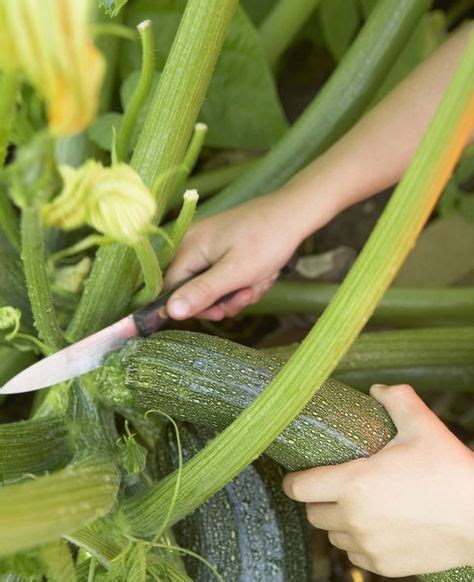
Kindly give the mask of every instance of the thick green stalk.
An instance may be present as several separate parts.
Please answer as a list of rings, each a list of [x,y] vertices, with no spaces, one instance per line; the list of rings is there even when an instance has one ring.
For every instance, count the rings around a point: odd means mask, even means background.
[[[0,488],[0,555],[6,555],[26,550],[56,539],[86,525],[109,512],[116,498],[119,481],[119,476],[114,464],[103,458],[92,457],[47,476],[6,487]]]
[[[430,5],[430,0],[381,0],[378,4],[332,76],[305,111],[275,147],[249,172],[201,206],[198,212],[199,217],[215,213],[257,196],[271,192],[282,185],[307,163],[323,152],[351,127],[363,112],[408,39],[420,18]]]
[[[0,424],[0,471],[3,478],[6,482],[20,479],[26,474],[37,474],[47,471],[52,471],[66,464],[72,457],[72,452],[65,420],[60,416],[49,416],[26,421],[4,424]]]
[[[383,297],[370,320],[371,324],[394,325],[401,327],[454,326],[474,324],[474,287],[458,288],[421,289],[392,287]],[[307,281],[278,281],[259,303],[248,307],[244,313],[254,315],[272,315],[293,313],[319,315],[323,312],[338,290],[340,286]]]
[[[126,110],[118,133],[116,145],[117,155],[119,160],[125,160],[130,148],[130,139],[140,111],[147,99],[153,83],[155,68],[153,31],[151,21],[147,20],[138,25],[142,48],[142,66],[138,85]]]
[[[42,224],[40,214],[40,206],[34,202],[22,209],[21,227],[22,249],[22,256],[30,301],[36,328],[38,329],[40,339],[51,348],[56,350],[64,347],[65,341],[57,321],[46,269],[45,253]]]
[[[427,328],[364,333],[360,335],[336,367],[331,377],[366,392],[373,383],[397,384],[402,382],[412,384],[416,390],[429,391],[438,390],[461,391],[472,391],[474,387],[474,327],[455,327],[451,328]],[[287,361],[298,347],[298,343],[287,346],[282,346],[265,350]]]
[[[16,98],[19,86],[19,80],[16,72],[7,72],[2,75],[0,82],[0,166],[3,166],[5,161],[10,138],[11,129],[15,115],[16,102]]]
[[[297,33],[316,7],[320,0],[280,0],[263,22],[260,28],[260,33],[262,44],[268,60],[271,66],[275,66],[283,53],[289,46]]]
[[[237,0],[189,0],[142,130],[131,164],[140,174],[147,185],[151,187],[157,176],[179,165],[183,158],[205,95],[231,19],[237,4]],[[133,250],[111,245],[107,248],[99,249],[95,263],[79,306],[71,324],[68,335],[76,340],[114,321],[125,312],[137,282],[139,268]],[[166,197],[174,186],[174,176],[171,172],[161,183],[161,193]]]
[[[260,454],[302,409],[329,375],[360,332],[393,279],[416,240],[450,175],[471,130],[474,119],[474,38],[452,80],[435,117],[407,171],[360,255],[332,302],[298,349],[274,380],[243,414],[184,466],[181,472],[180,501],[174,509],[170,522],[174,523],[193,511]],[[137,534],[151,534],[166,515],[178,476],[174,473],[145,493],[125,503],[123,509],[130,522],[132,530]]]

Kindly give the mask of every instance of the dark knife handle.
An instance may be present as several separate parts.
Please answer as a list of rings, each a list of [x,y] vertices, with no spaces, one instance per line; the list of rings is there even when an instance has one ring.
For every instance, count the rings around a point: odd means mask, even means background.
[[[167,312],[166,307],[167,302],[173,293],[179,288],[196,276],[197,274],[180,283],[172,289],[162,294],[155,300],[133,313],[133,319],[140,337],[146,337],[160,330],[168,324],[171,319]],[[298,259],[297,254],[294,254],[282,269],[282,273],[290,273],[294,268]],[[232,299],[241,289],[226,294],[213,303],[210,307],[214,307]]]

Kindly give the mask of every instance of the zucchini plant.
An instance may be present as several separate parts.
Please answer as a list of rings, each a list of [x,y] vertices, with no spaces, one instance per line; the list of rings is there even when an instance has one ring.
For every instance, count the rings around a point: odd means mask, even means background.
[[[35,394],[33,399],[0,396],[0,573],[1,579],[136,580],[310,580],[307,528],[298,506],[280,491],[281,471],[342,462],[376,453],[396,434],[385,409],[369,396],[338,381],[366,385],[368,372],[388,374],[398,368],[423,375],[428,386],[441,374],[451,378],[459,364],[472,380],[471,291],[431,290],[417,325],[454,325],[450,334],[438,329],[385,332],[375,343],[363,335],[342,360],[373,311],[386,322],[398,324],[388,295],[376,308],[428,217],[459,156],[473,118],[474,47],[471,43],[415,158],[354,267],[339,288],[299,289],[298,310],[325,309],[321,318],[299,348],[272,355],[215,337],[186,331],[162,332],[153,337],[130,342],[121,352],[109,355],[102,369]],[[340,137],[367,108],[430,5],[428,0],[379,1],[368,17],[363,11],[355,40],[329,46],[343,59],[296,123],[289,127],[274,85],[279,60],[319,4],[316,0],[279,1],[260,22],[249,1],[240,6],[237,0],[100,0],[0,1],[0,164],[0,384],[32,363],[95,332],[155,298],[161,292],[164,274],[194,217],[199,193],[184,188],[197,161],[217,149],[245,149],[247,157],[219,174],[218,184],[229,184],[197,208],[198,217],[213,213],[278,187]],[[381,340],[390,348],[410,341],[422,359],[417,363],[407,349],[396,362],[380,352]],[[285,282],[256,310],[285,311]],[[473,570],[464,568],[438,575],[447,580],[471,580]],[[414,301],[407,291],[397,301]],[[231,114],[237,97],[242,111]],[[448,355],[440,363],[436,346]],[[245,71],[244,85],[234,70]]]

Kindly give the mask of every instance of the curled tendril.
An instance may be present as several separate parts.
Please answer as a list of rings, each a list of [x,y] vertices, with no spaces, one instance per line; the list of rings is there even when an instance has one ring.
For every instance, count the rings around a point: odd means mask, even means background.
[[[11,306],[0,307],[0,330],[7,330],[13,328],[11,332],[5,336],[6,341],[10,341],[14,339],[18,333],[20,329],[21,311],[18,309]]]

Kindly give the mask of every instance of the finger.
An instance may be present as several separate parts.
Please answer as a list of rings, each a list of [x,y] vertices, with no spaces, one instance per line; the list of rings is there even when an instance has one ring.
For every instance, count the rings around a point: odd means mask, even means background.
[[[313,526],[327,531],[332,530],[344,530],[344,521],[340,514],[340,509],[337,503],[307,503],[306,510],[308,520]]]
[[[203,274],[197,276],[177,290],[171,297],[167,304],[167,310],[171,317],[178,320],[189,318],[205,310],[225,294],[238,289],[243,286],[242,274],[238,272],[234,261],[224,257]]]
[[[249,303],[258,303],[262,298],[270,289],[273,285],[279,273],[277,273],[267,278],[260,283],[252,287],[253,291],[253,295]]]
[[[249,286],[235,293],[237,294],[231,299],[227,301],[211,307],[197,314],[196,317],[202,319],[206,319],[214,321],[219,321],[226,317],[233,317],[239,313],[250,301],[253,295],[253,291]]]
[[[342,531],[329,531],[328,538],[331,544],[336,547],[347,552],[357,552],[360,548],[354,538],[347,533]]]
[[[369,571],[373,571],[370,560],[362,553],[355,551],[349,551],[347,555],[350,562],[354,565],[365,570]]]
[[[376,400],[382,404],[389,414],[398,430],[405,434],[417,434],[425,431],[427,421],[432,422],[434,414],[430,410],[416,393],[411,386],[404,384],[392,386],[388,386],[380,384],[375,384],[370,388],[370,393]]]
[[[198,246],[189,244],[185,242],[181,247],[174,259],[167,270],[164,282],[165,289],[171,289],[180,283],[203,271],[209,267],[210,263]]]
[[[283,487],[284,491],[289,497],[298,501],[307,502],[337,502],[341,497],[350,482],[352,474],[360,462],[366,459],[357,459],[357,460],[346,463],[340,465],[319,467],[300,472],[292,473],[286,475],[283,481]]]

